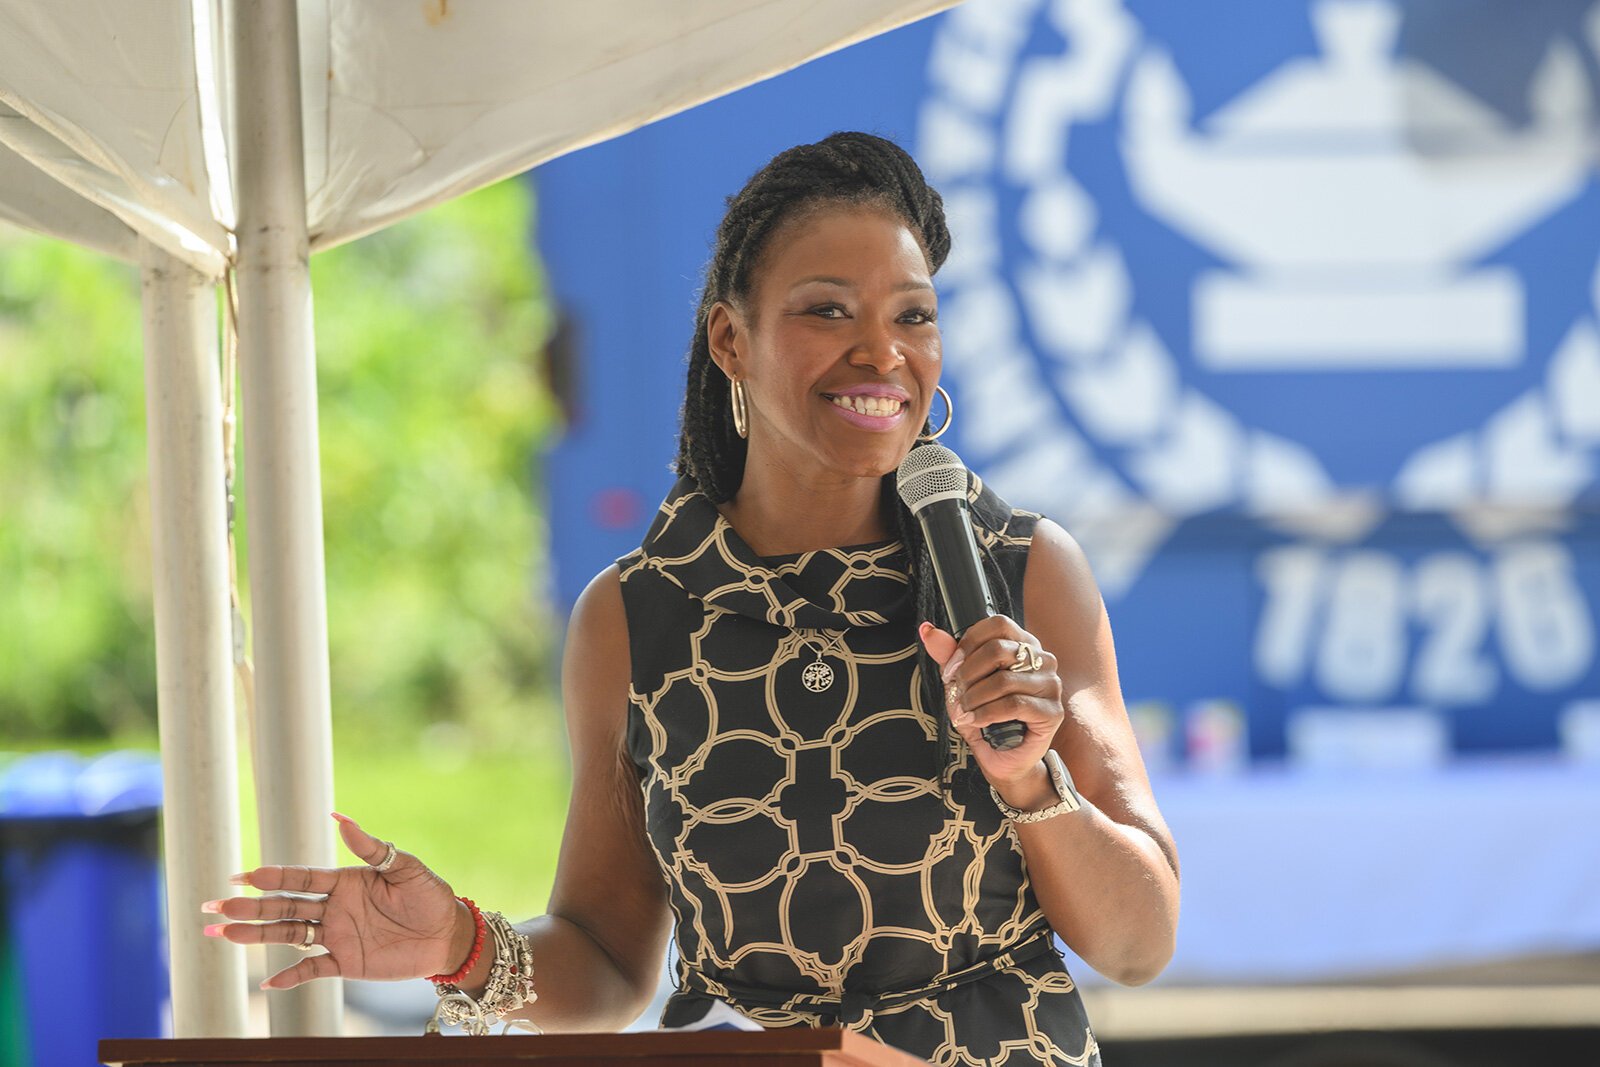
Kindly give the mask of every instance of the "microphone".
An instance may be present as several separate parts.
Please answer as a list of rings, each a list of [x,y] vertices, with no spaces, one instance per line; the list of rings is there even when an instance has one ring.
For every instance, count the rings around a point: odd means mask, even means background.
[[[901,499],[918,520],[932,559],[935,576],[954,635],[958,640],[970,626],[997,613],[982,567],[967,503],[968,471],[956,453],[940,444],[930,443],[913,448],[897,469],[897,488]],[[981,735],[993,749],[1004,751],[1020,745],[1026,736],[1026,726],[1019,720],[983,726]]]

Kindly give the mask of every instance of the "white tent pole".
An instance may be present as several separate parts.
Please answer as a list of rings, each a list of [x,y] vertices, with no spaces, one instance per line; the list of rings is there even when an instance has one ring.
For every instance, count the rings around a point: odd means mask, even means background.
[[[164,848],[174,1036],[181,1037],[241,1037],[247,1034],[245,957],[231,946],[204,937],[200,903],[231,894],[227,876],[238,868],[240,851],[222,421],[214,282],[151,244],[141,241],[147,410],[160,734],[164,784]]]
[[[313,328],[305,191],[296,3],[279,0],[231,0],[226,10],[234,120],[239,364],[256,687],[255,762],[262,859],[265,863],[324,865],[334,864],[331,716]],[[338,980],[324,980],[269,996],[272,1035],[337,1035],[341,1030],[342,990]],[[268,969],[274,972],[300,958],[292,947],[268,948]]]

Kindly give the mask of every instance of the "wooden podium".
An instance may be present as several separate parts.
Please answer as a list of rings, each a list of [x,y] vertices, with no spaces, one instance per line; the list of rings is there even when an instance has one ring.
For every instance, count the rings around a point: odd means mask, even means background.
[[[728,1031],[526,1035],[472,1037],[431,1035],[412,1037],[215,1039],[110,1039],[99,1042],[101,1062],[118,1067],[265,1067],[294,1064],[315,1067],[371,1066],[377,1064],[416,1064],[431,1067],[474,1067],[481,1064],[528,1064],[537,1067],[643,1067],[650,1064],[689,1067],[926,1067],[925,1061],[849,1031],[797,1028],[755,1032]]]

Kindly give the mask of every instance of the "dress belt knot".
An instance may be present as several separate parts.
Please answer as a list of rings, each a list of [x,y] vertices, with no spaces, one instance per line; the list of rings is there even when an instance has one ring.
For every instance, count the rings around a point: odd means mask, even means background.
[[[837,1016],[842,1026],[849,1027],[862,1021],[878,1008],[879,998],[872,994],[850,991],[846,991],[838,1000]]]

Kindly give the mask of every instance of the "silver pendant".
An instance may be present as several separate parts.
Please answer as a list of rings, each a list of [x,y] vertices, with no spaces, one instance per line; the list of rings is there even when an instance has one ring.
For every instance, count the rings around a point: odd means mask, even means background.
[[[834,680],[834,672],[831,666],[820,659],[806,666],[802,675],[802,682],[809,691],[820,694],[830,688]]]

